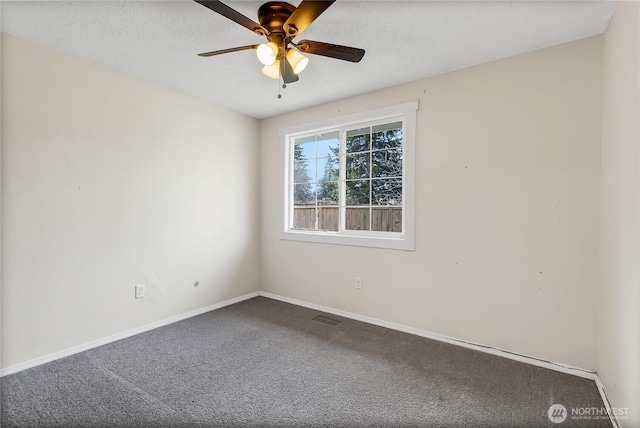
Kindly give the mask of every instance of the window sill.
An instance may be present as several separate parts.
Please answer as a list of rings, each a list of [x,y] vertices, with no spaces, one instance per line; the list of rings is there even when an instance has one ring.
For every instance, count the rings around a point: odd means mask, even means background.
[[[360,236],[334,232],[300,231],[287,231],[282,233],[281,239],[286,240],[350,246],[377,248],[410,251],[414,251],[414,243],[402,234],[396,234],[392,237],[364,236]]]

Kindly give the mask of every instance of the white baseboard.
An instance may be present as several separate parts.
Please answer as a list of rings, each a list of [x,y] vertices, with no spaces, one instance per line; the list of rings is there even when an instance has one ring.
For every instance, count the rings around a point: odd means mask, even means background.
[[[568,365],[496,348],[446,336],[378,319],[360,315],[320,305],[283,296],[267,292],[260,291],[258,295],[280,301],[363,322],[435,340],[518,361],[595,381],[599,393],[610,417],[611,422],[615,428],[620,428],[620,424],[611,409],[611,405],[605,391],[604,386],[597,372]]]
[[[593,380],[596,378],[596,373],[593,371],[550,361],[514,352],[475,343],[442,335],[423,330],[348,312],[315,304],[286,297],[266,292],[260,291],[259,295],[265,297],[300,306],[375,325],[423,337],[451,344],[510,359],[534,365]]]
[[[259,296],[259,292],[254,292],[191,311],[149,324],[120,333],[70,348],[8,367],[0,369],[0,377],[12,374],[81,352],[119,340],[161,327],[208,312],[246,300]]]
[[[604,388],[604,385],[599,375],[596,374],[595,381],[597,387],[604,404],[614,428],[621,428],[620,424],[614,411],[613,413],[612,407]]]
[[[612,407],[606,394],[603,383],[596,372],[509,351],[446,336],[407,326],[348,312],[263,291],[247,294],[172,317],[71,348],[1,369],[0,370],[0,377],[12,374],[103,345],[164,326],[249,299],[260,296],[359,321],[459,346],[525,363],[589,379],[594,380],[615,428],[620,428],[620,424],[612,411]]]

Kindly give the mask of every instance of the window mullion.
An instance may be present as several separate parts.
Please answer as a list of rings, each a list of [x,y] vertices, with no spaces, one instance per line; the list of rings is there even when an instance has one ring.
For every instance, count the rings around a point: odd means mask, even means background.
[[[313,177],[314,197],[315,220],[314,227],[315,231],[319,229],[319,216],[318,191],[318,173],[317,169],[318,161],[318,134],[315,137],[315,150],[313,162],[316,164],[313,169],[315,172],[315,176]]]
[[[294,209],[295,201],[295,169],[294,146],[295,138],[290,138],[288,147],[289,165],[290,166],[289,173],[289,183],[288,187],[289,191],[288,197],[289,201],[288,206],[289,214],[288,225],[289,229],[294,227],[295,208]]]
[[[368,173],[369,182],[369,229],[367,230],[372,231],[373,229],[373,223],[372,225],[373,217],[373,212],[372,208],[373,204],[372,201],[373,193],[372,189],[373,181],[373,175],[372,177],[373,171],[372,164],[373,160],[372,156],[373,146],[373,127],[369,127],[369,148],[368,146],[369,151],[368,156],[369,154],[369,175]]]
[[[340,128],[339,135],[339,186],[339,226],[338,230],[340,234],[345,231],[346,201],[346,130]]]

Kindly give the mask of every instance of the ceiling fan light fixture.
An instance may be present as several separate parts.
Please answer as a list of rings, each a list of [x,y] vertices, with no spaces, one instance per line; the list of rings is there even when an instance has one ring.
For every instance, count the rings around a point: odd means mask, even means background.
[[[278,46],[273,42],[269,42],[261,44],[257,47],[256,53],[258,58],[263,65],[268,66],[275,64],[279,50]]]
[[[265,65],[262,69],[262,73],[269,77],[273,79],[279,79],[280,75],[280,61],[276,60],[273,64],[269,65]]]
[[[267,38],[267,42],[260,44],[254,44],[202,53],[197,55],[204,57],[208,57],[240,51],[249,50],[256,50],[256,55],[263,66],[262,73],[273,79],[282,79],[283,85],[299,81],[298,74],[302,72],[308,64],[309,60],[303,53],[323,56],[351,62],[359,62],[365,54],[364,50],[351,47],[309,40],[303,40],[297,43],[292,40],[298,36],[326,10],[336,0],[302,0],[297,7],[285,2],[277,1],[269,1],[258,8],[258,23],[220,1],[208,1],[194,0],[198,3],[214,12],[227,18],[257,34]]]
[[[294,49],[290,49],[287,53],[286,57],[292,67],[295,74],[297,75],[303,71],[309,62],[309,58],[303,55],[298,51]]]

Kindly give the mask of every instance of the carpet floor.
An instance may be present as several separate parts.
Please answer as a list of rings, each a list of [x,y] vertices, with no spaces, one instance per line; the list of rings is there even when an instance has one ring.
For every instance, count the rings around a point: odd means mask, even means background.
[[[581,417],[572,415],[572,409],[604,408],[594,381],[435,341],[257,296],[246,301],[4,377],[0,381],[1,427],[553,427],[612,427],[607,417]],[[569,413],[566,421],[556,424],[549,419],[548,410],[552,404],[563,404]],[[341,322],[334,326],[312,320],[318,315]]]

